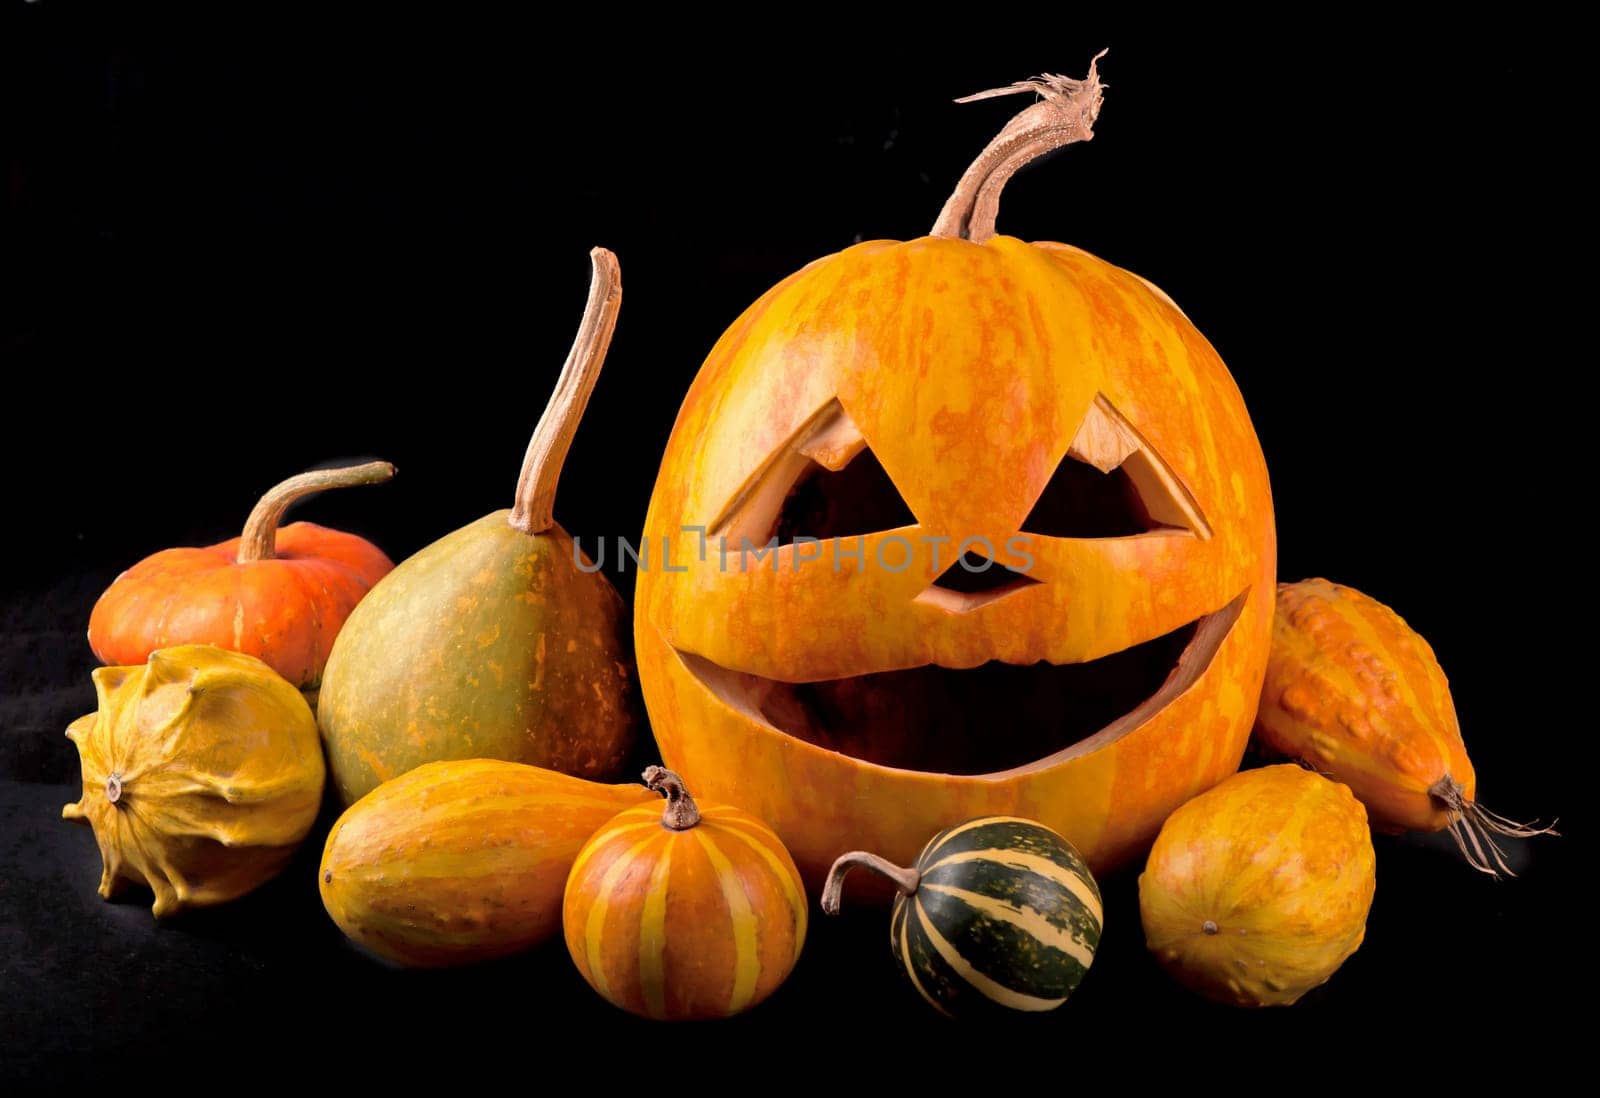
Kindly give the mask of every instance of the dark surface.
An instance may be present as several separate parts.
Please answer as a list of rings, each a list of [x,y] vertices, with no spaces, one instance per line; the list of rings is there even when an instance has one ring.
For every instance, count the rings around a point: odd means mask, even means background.
[[[1562,815],[1566,838],[1515,845],[1522,880],[1493,884],[1464,867],[1444,839],[1379,840],[1379,887],[1365,947],[1296,1010],[1255,1016],[1211,1008],[1171,985],[1143,951],[1131,876],[1106,881],[1108,934],[1096,967],[1070,1006],[1029,1030],[1081,1057],[1137,1032],[1168,1053],[1138,1063],[1200,1073],[1211,1057],[1336,1063],[1397,1039],[1424,1070],[1461,1049],[1527,1065],[1552,1042],[1551,998],[1576,982],[1589,937],[1569,932],[1585,806],[1577,790],[1594,720],[1582,707],[1587,650],[1554,632],[1585,617],[1587,553],[1562,526],[1589,502],[1567,475],[1589,398],[1562,394],[1593,357],[1568,348],[1580,284],[1551,265],[1581,243],[1574,159],[1593,124],[1568,117],[1551,46],[1561,29],[1501,24],[1408,32],[1386,23],[1254,28],[1254,36],[1058,25],[1034,12],[1024,33],[986,34],[983,47],[854,29],[848,48],[743,27],[749,49],[692,48],[688,22],[659,29],[672,46],[641,57],[608,51],[603,26],[559,40],[534,28],[433,23],[342,38],[320,26],[80,20],[82,5],[7,4],[0,43],[7,113],[3,331],[10,395],[1,437],[8,523],[0,560],[0,1084],[123,1076],[139,1061],[149,1083],[304,1078],[313,1058],[362,1077],[492,1061],[539,1082],[539,1060],[621,1034],[641,1059],[616,1070],[643,1085],[654,1048],[769,1051],[809,1077],[822,1044],[906,1025],[925,1049],[941,1032],[891,970],[882,912],[817,924],[797,974],[770,1004],[732,1025],[673,1030],[633,1024],[586,991],[559,945],[516,962],[460,973],[398,973],[358,957],[321,912],[311,872],[326,822],[286,876],[236,905],[155,925],[144,898],[103,904],[91,834],[58,819],[77,769],[63,726],[93,705],[83,631],[94,598],[118,571],[153,549],[231,536],[261,488],[314,462],[372,454],[399,464],[395,484],[322,498],[296,514],[370,535],[397,559],[509,500],[525,441],[572,336],[594,242],[618,251],[628,291],[618,336],[556,503],[564,526],[587,539],[636,534],[676,405],[706,349],[746,303],[803,262],[860,238],[925,233],[953,179],[1019,102],[953,106],[950,98],[1044,69],[1077,74],[1102,43],[1110,88],[1097,139],[1015,179],[1000,215],[1003,231],[1075,242],[1164,286],[1221,351],[1249,402],[1272,471],[1285,578],[1324,573],[1390,602],[1431,640],[1451,677],[1486,803],[1513,818]]]

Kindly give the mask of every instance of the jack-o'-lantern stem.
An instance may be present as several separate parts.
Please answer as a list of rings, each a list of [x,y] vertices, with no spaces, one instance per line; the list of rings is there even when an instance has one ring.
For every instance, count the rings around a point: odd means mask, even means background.
[[[520,474],[509,525],[532,536],[554,526],[553,506],[561,470],[602,366],[613,334],[621,299],[620,271],[616,257],[607,249],[598,246],[590,251],[593,272],[587,305],[574,342],[553,393],[533,433]]]
[[[236,559],[241,564],[274,559],[276,547],[276,533],[286,511],[293,503],[306,496],[335,488],[383,483],[395,475],[396,467],[389,462],[377,461],[349,467],[315,470],[292,477],[273,487],[262,497],[249,514],[240,541]]]
[[[1086,77],[1082,80],[1050,74],[957,99],[958,104],[1024,92],[1037,92],[1042,98],[1014,117],[967,169],[944,206],[932,230],[932,236],[967,239],[980,244],[994,236],[1001,191],[1017,170],[1027,163],[1068,144],[1092,139],[1105,88],[1098,77],[1097,62],[1107,51],[1101,50],[1092,60]]]
[[[667,799],[662,818],[663,826],[675,831],[689,830],[699,824],[701,817],[697,806],[680,776],[665,767],[651,765],[643,772],[643,781],[647,787],[664,795]]]
[[[862,851],[855,851],[840,856],[833,864],[826,879],[820,902],[825,914],[834,915],[839,912],[844,881],[849,872],[856,867],[864,868],[888,879],[902,895],[909,896],[914,895],[920,887],[921,875],[916,868],[898,866],[877,855]]]

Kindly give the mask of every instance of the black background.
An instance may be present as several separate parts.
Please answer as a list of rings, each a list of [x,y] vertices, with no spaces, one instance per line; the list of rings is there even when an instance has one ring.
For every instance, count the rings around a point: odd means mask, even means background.
[[[1583,279],[1562,273],[1562,256],[1581,257],[1575,150],[1585,145],[1549,53],[1564,29],[1499,23],[1405,30],[1374,19],[1219,27],[1083,25],[1016,8],[982,13],[968,29],[877,32],[817,11],[807,28],[715,20],[572,16],[578,29],[457,17],[444,7],[403,29],[388,14],[352,36],[274,8],[224,25],[46,1],[5,7],[4,458],[7,521],[0,589],[0,1076],[46,1083],[118,1073],[131,1061],[253,1078],[328,1057],[337,1071],[415,1073],[468,1055],[539,1084],[538,1062],[569,1042],[623,1033],[643,1069],[656,1049],[770,1053],[785,1079],[822,1070],[811,1051],[867,1033],[929,1052],[942,1031],[894,976],[879,912],[818,924],[797,974],[772,1002],[735,1023],[688,1030],[637,1025],[591,996],[557,944],[520,961],[458,973],[394,973],[354,953],[322,914],[312,879],[319,839],[286,876],[237,904],[155,926],[142,899],[103,905],[91,835],[57,819],[77,769],[63,726],[94,705],[83,629],[94,598],[123,566],[158,548],[232,536],[258,493],[280,477],[329,459],[382,455],[401,467],[392,486],[332,494],[296,514],[367,534],[396,558],[509,501],[520,458],[577,323],[593,243],[620,255],[627,295],[615,344],[563,480],[556,513],[583,538],[637,534],[677,402],[713,340],[748,302],[799,264],[863,238],[918,236],[969,159],[1021,101],[955,106],[951,98],[1046,69],[1077,75],[1102,44],[1108,95],[1096,138],[1020,175],[1006,192],[1001,230],[1076,243],[1165,287],[1224,355],[1248,401],[1272,471],[1283,578],[1323,573],[1389,601],[1432,641],[1452,681],[1485,803],[1515,818],[1561,814],[1567,837],[1516,845],[1519,881],[1481,880],[1438,838],[1379,839],[1379,887],[1365,946],[1328,985],[1291,1011],[1248,1015],[1207,1006],[1171,985],[1142,949],[1131,874],[1107,880],[1109,934],[1094,972],[1067,1009],[1016,1034],[1048,1051],[1085,1034],[1181,1049],[1269,1057],[1400,1033],[1454,1031],[1485,1054],[1525,1058],[1551,1040],[1538,1006],[1571,976],[1576,774],[1592,733],[1577,654],[1554,630],[1583,626],[1588,555],[1564,543],[1589,502],[1574,486],[1588,360],[1567,346]]]

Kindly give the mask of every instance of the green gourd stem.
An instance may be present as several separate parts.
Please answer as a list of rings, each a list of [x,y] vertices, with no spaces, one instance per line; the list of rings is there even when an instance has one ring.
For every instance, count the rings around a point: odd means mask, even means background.
[[[701,819],[697,805],[688,791],[681,777],[672,771],[660,766],[650,766],[643,773],[644,785],[668,798],[662,818],[663,826],[675,831],[688,830],[698,825]]]
[[[969,166],[942,209],[930,235],[938,237],[961,238],[981,244],[994,236],[1001,191],[1020,167],[1060,147],[1093,138],[1092,128],[1101,108],[1105,86],[1100,81],[1096,63],[1107,52],[1103,50],[1094,56],[1085,79],[1077,79],[1051,74],[963,97],[955,102],[962,103],[1033,91],[1043,97],[1014,117]]]
[[[833,864],[826,879],[821,898],[821,906],[825,913],[833,916],[839,912],[845,876],[854,868],[864,868],[888,879],[903,896],[913,896],[920,888],[921,873],[915,868],[898,866],[876,855],[861,850],[841,855]]]
[[[292,477],[276,485],[264,495],[249,514],[240,541],[236,559],[239,564],[275,559],[277,530],[288,508],[301,498],[330,489],[384,483],[396,474],[396,467],[389,462],[377,461],[349,467],[315,470]]]
[[[553,393],[535,429],[524,460],[516,491],[516,501],[509,518],[510,525],[529,536],[541,533],[554,527],[553,506],[561,470],[602,366],[614,331],[621,300],[620,270],[615,255],[606,249],[598,246],[590,252],[593,269],[588,301],[577,335]]]

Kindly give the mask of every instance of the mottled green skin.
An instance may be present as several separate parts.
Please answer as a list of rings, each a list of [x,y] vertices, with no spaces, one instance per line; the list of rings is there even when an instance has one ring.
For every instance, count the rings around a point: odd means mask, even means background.
[[[334,782],[345,804],[418,765],[441,760],[492,758],[531,764],[590,779],[614,778],[632,746],[639,719],[634,668],[623,601],[601,572],[583,572],[575,565],[573,539],[558,526],[534,537],[514,530],[502,510],[460,529],[416,553],[373,587],[344,624],[326,666],[316,711]]]
[[[1101,937],[1100,890],[1080,854],[1062,837],[1044,826],[1011,818],[993,818],[979,826],[959,825],[933,837],[918,857],[919,887],[915,895],[897,897],[891,915],[891,948],[927,1001],[943,1012],[952,1015],[1010,1014],[1015,1009],[1039,1010],[1066,1001],[1083,978]],[[1016,921],[994,917],[967,900],[937,890],[940,885],[1002,904]],[[1026,1008],[997,1000],[992,991],[972,980],[972,971],[1006,990],[1038,1001]],[[964,972],[944,958],[930,941],[930,930],[937,933],[971,971]],[[1026,868],[1008,856],[1030,855],[1055,868],[1048,871]],[[1073,940],[1081,957],[1054,947],[1048,938],[1056,933]],[[1076,890],[1064,886],[1069,876],[1082,885]],[[965,861],[956,856],[975,852],[982,857]],[[1086,906],[1079,893],[1093,896],[1093,906]]]

